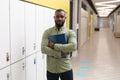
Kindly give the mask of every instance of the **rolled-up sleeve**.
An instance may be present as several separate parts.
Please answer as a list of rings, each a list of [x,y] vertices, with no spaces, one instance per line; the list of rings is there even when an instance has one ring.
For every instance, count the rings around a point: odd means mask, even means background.
[[[56,43],[54,47],[55,50],[65,52],[71,52],[76,50],[77,48],[77,41],[75,32],[71,30],[69,30],[69,34],[67,35],[69,35],[68,40],[68,44],[58,44]]]

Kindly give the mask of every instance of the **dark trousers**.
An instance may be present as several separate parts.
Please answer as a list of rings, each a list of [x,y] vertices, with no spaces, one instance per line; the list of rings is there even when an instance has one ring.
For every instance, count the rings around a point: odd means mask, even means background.
[[[73,71],[71,70],[69,71],[67,71],[63,73],[57,73],[59,74],[52,73],[47,71],[47,80],[59,80],[59,76],[60,78],[60,80],[73,80]]]

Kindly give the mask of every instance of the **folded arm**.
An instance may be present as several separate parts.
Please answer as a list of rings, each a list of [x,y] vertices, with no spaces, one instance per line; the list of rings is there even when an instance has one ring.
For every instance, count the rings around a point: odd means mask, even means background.
[[[66,53],[70,52],[75,51],[77,47],[77,43],[76,36],[75,32],[71,31],[70,30],[68,40],[68,44],[56,44],[58,43],[54,44],[54,49],[57,51],[65,52]]]
[[[48,37],[48,33],[46,32],[44,32],[42,39],[41,45],[41,49],[42,53],[46,54],[50,56],[60,57],[61,56],[61,52],[59,51],[57,51],[50,47]]]

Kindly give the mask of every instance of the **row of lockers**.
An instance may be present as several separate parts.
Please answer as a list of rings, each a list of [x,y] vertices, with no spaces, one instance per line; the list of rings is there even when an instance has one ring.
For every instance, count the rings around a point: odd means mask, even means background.
[[[11,66],[8,66],[5,68],[1,70],[0,71],[0,80],[46,80],[46,64],[45,59],[46,61],[46,55],[44,55],[39,52],[38,52],[34,54],[33,54],[30,56],[24,59],[20,60],[19,61],[15,63],[10,65]]]
[[[54,18],[53,20],[54,12],[55,10],[41,6],[28,3],[24,2],[20,0],[3,0],[2,4],[1,2],[0,5],[0,38],[1,36],[0,43],[0,80],[37,80],[46,80],[41,77],[42,74],[44,78],[45,77],[46,63],[46,56],[39,51],[41,51],[40,48],[42,35],[45,29],[54,25]]]
[[[0,38],[1,36],[0,43],[0,69],[5,66],[8,65],[9,65],[9,58],[12,64],[13,63],[25,57],[26,56],[28,56],[33,53],[37,51],[40,51],[41,40],[43,32],[45,29],[54,25],[53,17],[54,13],[54,10],[52,9],[46,8],[39,6],[28,3],[23,2],[18,0],[10,0],[10,3],[8,0],[4,0],[3,3],[0,3],[0,8],[4,8],[5,9],[0,9],[1,10],[0,13]],[[9,3],[11,4],[8,4]]]

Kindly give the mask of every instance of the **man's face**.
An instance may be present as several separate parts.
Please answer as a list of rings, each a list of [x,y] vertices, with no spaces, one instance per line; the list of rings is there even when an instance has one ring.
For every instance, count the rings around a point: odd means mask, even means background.
[[[59,28],[63,26],[65,22],[66,16],[64,11],[58,11],[60,12],[56,12],[54,18],[56,26],[57,27]]]

